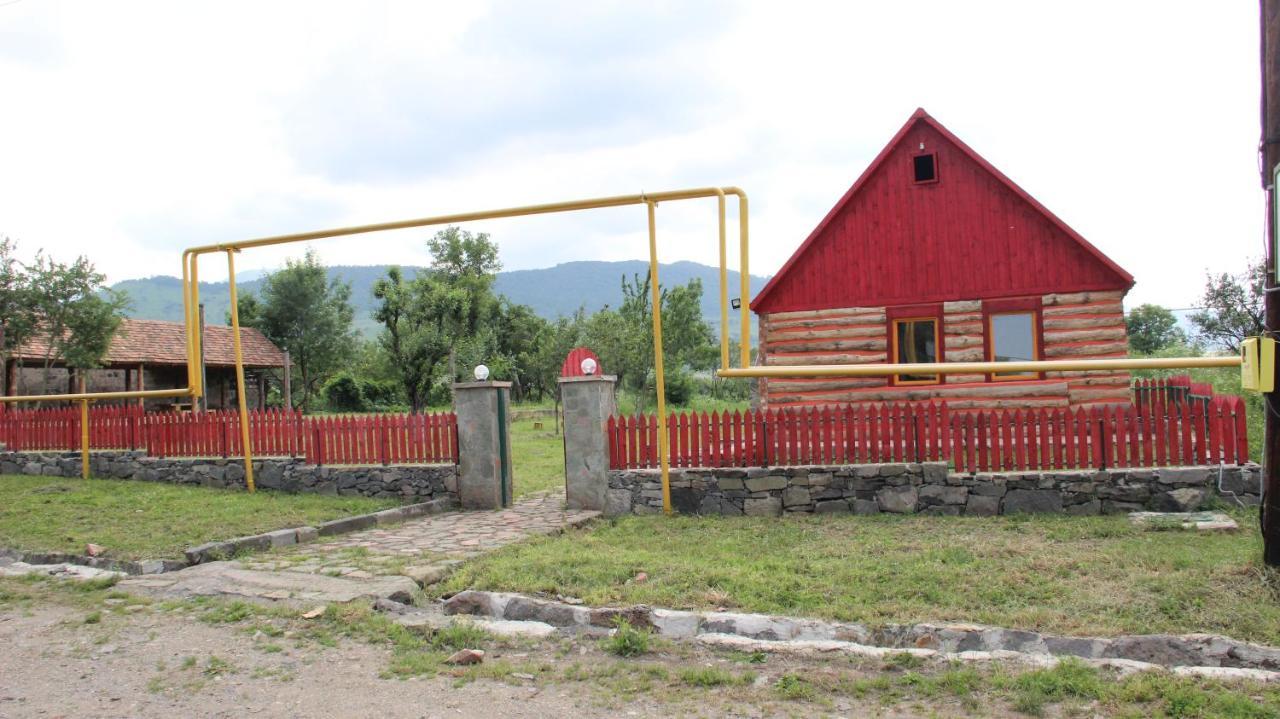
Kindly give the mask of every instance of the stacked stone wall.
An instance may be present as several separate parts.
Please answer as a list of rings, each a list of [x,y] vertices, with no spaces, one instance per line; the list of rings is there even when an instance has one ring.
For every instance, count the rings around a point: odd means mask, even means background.
[[[787,513],[909,513],[986,516],[1023,512],[1047,512],[1077,515],[1093,515],[1144,511],[1192,511],[1216,505],[1258,505],[1260,494],[1260,470],[1258,465],[975,474],[949,473],[946,463],[917,463],[763,468],[672,469],[670,474],[672,502],[676,511],[688,514],[778,516]],[[611,470],[605,514],[611,515],[655,513],[662,510],[660,475],[657,470]]]
[[[402,499],[407,502],[421,502],[444,497],[457,498],[457,467],[453,465],[319,466],[288,458],[264,458],[254,460],[255,485],[259,488],[289,492]],[[151,457],[139,452],[95,452],[91,456],[91,473],[94,477],[139,480],[222,488],[245,488],[243,461],[238,459],[163,459]],[[0,474],[17,474],[65,477],[80,477],[81,459],[79,453],[0,452]]]

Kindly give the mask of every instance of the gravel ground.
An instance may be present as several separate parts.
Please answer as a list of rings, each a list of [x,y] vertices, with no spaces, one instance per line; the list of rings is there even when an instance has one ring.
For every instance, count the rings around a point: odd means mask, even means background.
[[[377,676],[386,665],[386,651],[349,641],[334,648],[292,649],[266,654],[251,637],[227,627],[205,625],[193,620],[147,612],[125,619],[111,619],[112,627],[83,625],[83,611],[59,607],[42,608],[0,616],[0,717],[241,717],[471,717],[618,716],[617,710],[594,705],[589,689],[571,684],[542,687],[513,686],[495,681],[478,681],[455,689],[452,678],[389,680]],[[654,706],[628,707],[642,716],[658,711]],[[189,657],[195,657],[195,666],[183,668]]]

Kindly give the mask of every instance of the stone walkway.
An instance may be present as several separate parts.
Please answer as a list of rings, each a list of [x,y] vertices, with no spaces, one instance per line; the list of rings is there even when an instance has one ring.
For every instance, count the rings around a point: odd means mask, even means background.
[[[239,567],[250,570],[298,572],[356,579],[387,575],[405,575],[424,585],[439,581],[460,562],[532,536],[551,534],[581,525],[598,516],[600,512],[565,510],[562,491],[526,497],[507,509],[498,511],[458,511],[426,516],[393,526],[369,529],[253,556],[239,561]]]

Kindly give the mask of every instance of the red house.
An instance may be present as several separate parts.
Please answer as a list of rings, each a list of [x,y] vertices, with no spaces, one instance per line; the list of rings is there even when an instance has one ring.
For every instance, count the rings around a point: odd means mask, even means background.
[[[751,307],[759,316],[760,360],[767,365],[1101,358],[1126,357],[1128,348],[1122,301],[1135,280],[1126,272],[920,108],[916,111],[753,301]],[[944,399],[954,408],[1071,406],[1129,402],[1129,373],[1109,371],[761,380],[761,404],[773,407],[869,401]]]

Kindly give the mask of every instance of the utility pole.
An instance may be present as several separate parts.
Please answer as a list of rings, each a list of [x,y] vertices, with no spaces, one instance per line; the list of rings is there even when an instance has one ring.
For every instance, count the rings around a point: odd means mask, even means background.
[[[1260,166],[1267,207],[1266,231],[1267,243],[1265,281],[1265,330],[1268,337],[1275,338],[1280,331],[1280,280],[1276,275],[1276,216],[1277,189],[1274,185],[1275,169],[1280,159],[1280,0],[1260,0],[1261,36],[1261,123]],[[1264,563],[1269,566],[1280,566],[1280,422],[1277,418],[1274,393],[1264,394],[1265,420],[1263,463],[1263,495],[1260,518],[1264,545]]]

